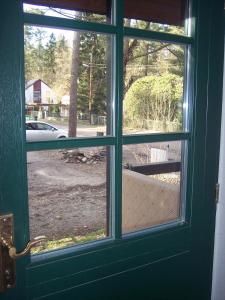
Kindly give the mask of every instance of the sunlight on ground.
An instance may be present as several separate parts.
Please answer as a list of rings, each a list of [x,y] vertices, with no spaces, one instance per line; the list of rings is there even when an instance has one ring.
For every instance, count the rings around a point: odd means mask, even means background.
[[[73,246],[79,244],[88,242],[105,238],[106,236],[104,229],[100,229],[100,230],[92,232],[86,235],[80,235],[72,237],[67,237],[62,239],[56,240],[50,240],[46,242],[42,242],[40,246],[37,246],[33,248],[32,247],[31,254],[37,254],[58,249],[60,248],[64,248],[69,246]]]

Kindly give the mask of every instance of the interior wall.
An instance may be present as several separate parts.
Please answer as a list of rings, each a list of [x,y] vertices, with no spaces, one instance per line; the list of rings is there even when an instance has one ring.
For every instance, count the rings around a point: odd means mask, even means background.
[[[211,300],[225,300],[225,67],[224,67],[223,90],[223,102],[222,113],[221,136],[220,154],[219,173],[219,178],[218,180],[220,185],[219,200],[217,205],[216,222],[215,238],[214,259],[213,274],[212,291],[212,295]]]

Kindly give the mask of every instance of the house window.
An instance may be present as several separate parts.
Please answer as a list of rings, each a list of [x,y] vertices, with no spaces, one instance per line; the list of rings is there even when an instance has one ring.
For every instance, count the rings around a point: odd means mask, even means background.
[[[41,91],[34,91],[33,94],[33,102],[36,103],[41,103]]]

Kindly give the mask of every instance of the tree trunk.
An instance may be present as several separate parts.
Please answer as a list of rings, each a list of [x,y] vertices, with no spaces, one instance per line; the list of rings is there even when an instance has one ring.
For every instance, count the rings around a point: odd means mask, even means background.
[[[69,117],[69,129],[68,136],[71,137],[76,137],[77,133],[77,95],[78,83],[79,63],[79,58],[80,38],[80,33],[78,32],[74,32],[73,43],[72,61],[71,66],[71,73],[70,92],[70,96]]]
[[[144,67],[145,65],[144,72],[144,76],[147,76],[148,75],[148,71],[149,57],[148,53],[149,51],[149,44],[148,42],[145,46],[146,57],[145,55],[144,60]]]

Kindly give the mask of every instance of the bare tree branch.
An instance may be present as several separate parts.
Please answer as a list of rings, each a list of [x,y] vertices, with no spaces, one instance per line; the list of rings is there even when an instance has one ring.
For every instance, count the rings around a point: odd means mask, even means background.
[[[168,46],[172,44],[165,44],[167,45],[163,45],[151,51],[150,52],[149,50],[147,55],[149,55],[157,52],[163,49],[168,47]],[[146,55],[146,51],[145,53],[135,56],[131,57],[130,60],[133,60],[138,58],[145,57]],[[170,51],[169,48],[168,50]]]
[[[179,61],[180,62],[181,62],[181,58],[178,56],[180,55],[178,55],[172,50],[168,47],[170,45],[167,45],[167,50],[176,57]]]

